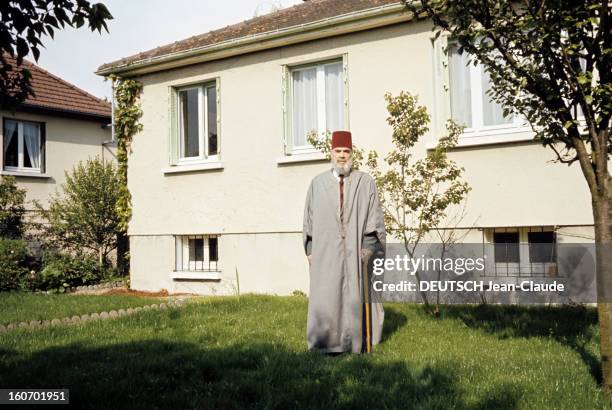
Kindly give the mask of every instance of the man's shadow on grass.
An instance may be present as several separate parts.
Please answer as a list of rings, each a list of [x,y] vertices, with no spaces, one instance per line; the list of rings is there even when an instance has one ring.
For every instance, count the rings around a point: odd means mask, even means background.
[[[535,306],[505,306],[489,305],[467,306],[446,305],[441,308],[442,316],[459,319],[469,327],[483,330],[502,338],[525,337],[547,337],[552,338],[570,347],[576,351],[587,365],[592,376],[601,385],[601,364],[599,356],[594,354],[587,349],[586,344],[594,337],[593,332],[598,322],[597,313],[595,309],[578,306],[561,306],[557,307]]]
[[[383,343],[389,339],[393,333],[394,333],[400,328],[406,325],[407,321],[406,316],[395,309],[391,307],[384,306],[384,314],[383,329],[382,334],[381,343]]]
[[[429,365],[420,369],[409,369],[403,361],[378,361],[367,355],[330,358],[319,353],[290,351],[284,346],[265,343],[236,345],[223,347],[163,340],[148,340],[93,348],[79,344],[45,349],[30,356],[8,350],[0,351],[0,388],[70,388],[70,403],[91,408],[367,408],[447,408],[452,403],[454,408],[485,409],[516,409],[522,392],[516,386],[498,385],[475,400],[473,396],[467,401],[464,389],[456,385],[458,363]]]

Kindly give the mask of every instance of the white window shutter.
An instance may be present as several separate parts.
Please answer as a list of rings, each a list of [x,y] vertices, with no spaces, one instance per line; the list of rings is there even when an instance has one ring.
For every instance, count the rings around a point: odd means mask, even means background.
[[[179,140],[178,119],[178,99],[176,90],[172,87],[169,87],[169,91],[168,95],[169,101],[169,111],[168,115],[169,123],[169,145],[168,143],[169,151],[169,165],[176,165],[178,161],[178,149]]]
[[[342,61],[343,69],[344,101],[344,130],[350,130],[349,117],[349,87],[348,64],[348,53],[344,53]]]
[[[434,119],[435,129],[439,132],[444,132],[446,121],[451,117],[450,100],[449,65],[448,56],[446,51],[447,45],[447,36],[441,35],[433,41],[433,56],[435,97],[434,104]]]
[[[215,82],[216,88],[216,111],[217,117],[216,115],[217,135],[217,155],[221,156],[221,149],[222,145],[221,138],[221,115],[220,104],[221,100],[220,95],[220,79],[221,78],[217,77]]]
[[[290,152],[290,146],[289,141],[291,140],[290,135],[289,109],[290,105],[289,100],[289,87],[290,75],[288,67],[285,65],[283,65],[281,78],[282,82],[281,86],[282,92],[282,110],[283,132],[283,147],[285,155],[288,155]]]

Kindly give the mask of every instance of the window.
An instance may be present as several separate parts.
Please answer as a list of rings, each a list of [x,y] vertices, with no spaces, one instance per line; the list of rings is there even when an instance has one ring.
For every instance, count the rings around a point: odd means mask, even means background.
[[[448,63],[451,118],[466,125],[466,132],[521,125],[518,117],[511,115],[504,117],[502,107],[491,100],[487,93],[491,88],[490,75],[479,65],[468,64],[469,58],[468,53],[459,54],[457,45],[451,43],[448,48]]]
[[[184,235],[175,237],[175,243],[176,247],[175,254],[175,271],[213,272],[218,271],[219,254],[218,253],[218,235]]]
[[[540,227],[523,227],[519,228],[497,228],[485,230],[483,240],[492,243],[492,259],[486,269],[488,275],[497,276],[557,276],[556,253],[556,234],[552,228]]]
[[[176,165],[218,160],[219,150],[219,114],[218,81],[195,85],[171,89],[171,110],[170,163]]]
[[[3,155],[4,169],[8,171],[27,172],[42,173],[44,168],[43,164],[44,160],[44,137],[43,132],[44,124],[34,122],[5,119],[3,126]]]
[[[449,40],[448,36],[442,35],[432,40],[433,62],[435,84],[434,105],[434,126],[439,133],[446,133],[445,123],[449,117],[466,126],[461,138],[463,143],[489,142],[525,139],[531,131],[523,117],[519,115],[512,115],[504,116],[501,105],[493,102],[487,93],[491,88],[490,75],[479,65],[468,64],[469,56],[466,51],[460,55],[458,45]],[[469,137],[475,137],[470,142]],[[489,138],[496,136],[500,138]]]
[[[283,90],[285,94],[284,98],[285,130],[285,143],[288,153],[313,152],[313,147],[307,142],[307,134],[314,131],[322,137],[328,131],[348,129],[347,111],[347,94],[346,55],[343,59],[292,67],[284,67],[284,81]]]

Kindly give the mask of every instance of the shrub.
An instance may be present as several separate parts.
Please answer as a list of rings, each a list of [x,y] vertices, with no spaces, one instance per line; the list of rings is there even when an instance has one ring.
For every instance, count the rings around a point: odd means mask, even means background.
[[[107,263],[107,255],[117,247],[117,235],[119,231],[119,217],[116,209],[120,188],[120,183],[115,165],[111,162],[103,162],[100,158],[96,157],[85,162],[81,161],[70,173],[66,172],[66,181],[56,193],[52,195],[49,201],[48,209],[44,209],[39,202],[33,201],[34,207],[40,211],[45,223],[40,225],[41,233],[41,239],[59,246],[63,249],[81,253],[87,252],[96,256],[100,265]]]
[[[33,278],[28,278],[27,287],[31,289],[46,290],[55,290],[59,292],[64,292],[66,288],[78,286],[95,284],[111,277],[114,273],[114,269],[107,267],[101,266],[96,259],[86,255],[72,255],[52,253],[46,253],[43,258],[43,269]]]
[[[13,290],[18,289],[28,273],[28,254],[26,242],[20,239],[10,239],[0,238],[0,291]]]
[[[0,237],[12,239],[18,239],[22,237],[23,233],[23,216],[25,212],[24,203],[26,195],[26,190],[19,188],[16,184],[15,176],[2,176],[0,179]]]

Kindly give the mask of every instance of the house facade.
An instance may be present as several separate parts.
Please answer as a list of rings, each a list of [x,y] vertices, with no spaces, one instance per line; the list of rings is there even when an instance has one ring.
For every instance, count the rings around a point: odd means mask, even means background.
[[[31,201],[36,199],[46,208],[50,197],[61,185],[65,180],[65,172],[70,172],[79,162],[97,156],[105,160],[116,162],[116,143],[111,140],[111,104],[93,96],[36,65],[24,60],[23,66],[31,71],[31,82],[35,95],[30,97],[13,111],[1,110],[2,125],[0,129],[3,149],[0,161],[0,175],[14,175],[19,187],[26,189],[26,219],[33,220],[38,216],[33,209]]]
[[[134,212],[129,227],[132,288],[206,294],[231,294],[237,292],[288,294],[295,290],[308,291],[308,267],[301,241],[304,198],[311,178],[329,168],[329,163],[305,141],[308,130],[351,130],[355,145],[385,155],[392,147],[384,93],[398,94],[403,90],[416,95],[432,116],[430,131],[415,148],[415,157],[424,156],[442,134],[446,118],[453,117],[469,126],[450,156],[465,169],[465,178],[472,188],[462,222],[453,228],[465,231],[464,241],[475,243],[586,242],[593,240],[593,220],[588,189],[578,167],[566,167],[550,162],[555,154],[532,140],[533,134],[519,117],[504,118],[500,108],[486,98],[488,79],[480,67],[466,67],[464,59],[443,36],[434,40],[431,21],[414,18],[398,0],[311,0],[295,6],[107,64],[97,69],[100,75],[116,74],[137,79],[144,85],[141,97],[143,130],[134,137],[128,168],[128,183]],[[529,261],[529,255],[519,252],[506,255],[518,268]]]

